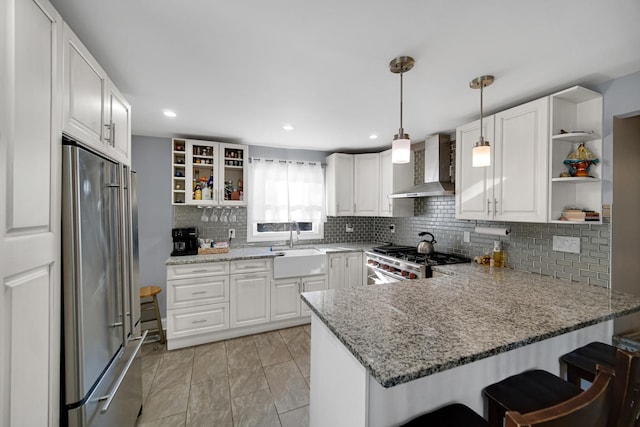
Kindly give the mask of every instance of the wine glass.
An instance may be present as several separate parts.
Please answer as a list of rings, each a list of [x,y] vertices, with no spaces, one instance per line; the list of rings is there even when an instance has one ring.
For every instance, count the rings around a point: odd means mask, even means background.
[[[220,207],[215,207],[212,211],[210,218],[210,221],[213,222],[217,222],[219,218],[216,212],[219,208]]]
[[[209,207],[205,207],[201,215],[200,220],[203,222],[207,222],[209,221],[209,217],[207,214],[207,209],[209,209]]]
[[[235,207],[230,216],[229,221],[229,222],[233,223],[237,222],[237,213],[238,207]]]
[[[229,221],[229,212],[228,208],[225,208],[221,214],[220,217],[220,221],[224,223],[230,222]]]

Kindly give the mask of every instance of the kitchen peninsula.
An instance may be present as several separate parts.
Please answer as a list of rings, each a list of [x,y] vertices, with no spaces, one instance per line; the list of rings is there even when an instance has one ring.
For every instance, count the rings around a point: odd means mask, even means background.
[[[539,368],[560,374],[559,356],[591,341],[611,342],[613,318],[640,311],[640,298],[596,286],[507,269],[465,264],[435,268],[447,276],[401,283],[343,290],[302,293],[303,298],[312,310],[311,383],[311,426],[397,426],[417,415],[451,402],[465,403],[480,413],[484,413],[481,391],[484,386],[526,369]]]

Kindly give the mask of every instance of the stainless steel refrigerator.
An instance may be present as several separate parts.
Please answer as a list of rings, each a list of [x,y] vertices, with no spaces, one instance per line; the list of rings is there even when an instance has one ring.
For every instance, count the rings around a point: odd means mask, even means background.
[[[129,169],[90,150],[73,140],[63,137],[62,226],[62,246],[63,316],[61,376],[61,425],[89,427],[114,426],[134,426],[142,407],[141,362],[140,348],[144,338],[134,332],[139,319],[139,303],[137,281],[137,241],[135,202],[135,190]]]

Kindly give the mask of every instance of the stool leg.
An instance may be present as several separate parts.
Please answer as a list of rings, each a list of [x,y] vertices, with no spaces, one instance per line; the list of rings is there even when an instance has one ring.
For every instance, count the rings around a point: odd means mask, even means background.
[[[158,303],[156,295],[153,295],[153,301],[155,310],[157,325],[158,323],[158,331],[160,339],[160,341],[163,345],[165,342],[165,337],[164,332],[162,326],[161,317]]]
[[[567,367],[567,381],[574,384],[578,386],[580,386],[580,379],[577,371],[573,366],[569,365]]]
[[[488,398],[488,423],[493,427],[502,427],[503,425],[505,414],[506,411],[492,399]]]

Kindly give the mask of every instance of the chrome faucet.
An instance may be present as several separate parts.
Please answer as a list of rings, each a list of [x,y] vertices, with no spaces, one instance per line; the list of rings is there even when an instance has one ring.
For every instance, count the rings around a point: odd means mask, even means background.
[[[293,235],[293,228],[295,224],[296,229],[296,233],[299,237],[300,233],[299,226],[297,222],[296,221],[292,221],[290,224],[290,236],[289,247],[292,248],[293,248],[294,244]]]

